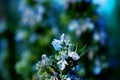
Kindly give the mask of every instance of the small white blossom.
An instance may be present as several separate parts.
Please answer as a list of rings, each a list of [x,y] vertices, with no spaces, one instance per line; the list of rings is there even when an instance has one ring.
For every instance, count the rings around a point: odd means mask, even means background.
[[[66,65],[68,65],[67,61],[66,61],[64,56],[62,56],[62,60],[60,60],[57,64],[59,65],[59,69],[62,70],[64,70]]]
[[[62,41],[66,38],[65,37],[64,33],[63,33],[60,38],[61,42]]]
[[[71,56],[73,60],[78,60],[80,58],[78,54],[75,52],[69,52],[68,55],[70,58]]]
[[[68,77],[66,80],[70,80],[72,79]]]
[[[64,70],[66,65],[63,63],[62,62],[59,66],[60,71],[61,70]]]
[[[42,58],[41,64],[42,63],[41,65],[43,66],[41,66],[42,68],[45,67],[46,61],[47,57],[46,59],[46,54],[44,54],[43,53]]]

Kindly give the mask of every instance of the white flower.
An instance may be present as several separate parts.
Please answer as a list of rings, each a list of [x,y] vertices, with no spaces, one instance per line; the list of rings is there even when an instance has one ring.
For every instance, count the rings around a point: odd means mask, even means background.
[[[63,63],[62,62],[59,66],[60,71],[61,70],[64,70],[66,65]]]
[[[62,70],[64,70],[66,65],[68,65],[67,61],[66,61],[64,56],[62,56],[62,60],[60,60],[57,64],[59,65],[59,69]]]
[[[78,54],[75,52],[69,52],[68,55],[70,58],[71,56],[73,60],[78,60],[80,58]]]
[[[46,61],[47,57],[46,59],[46,54],[44,54],[42,55],[42,59],[41,64],[42,62],[41,66],[42,68],[45,67]]]
[[[71,78],[69,77],[65,80],[71,80]]]
[[[62,41],[66,38],[65,37],[64,33],[63,33],[60,38],[61,42]]]

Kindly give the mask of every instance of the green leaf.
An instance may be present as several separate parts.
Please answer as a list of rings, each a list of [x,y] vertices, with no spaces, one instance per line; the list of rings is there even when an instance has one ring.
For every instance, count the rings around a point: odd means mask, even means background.
[[[81,52],[85,50],[86,46],[85,44],[82,48],[82,49],[79,50],[79,52]]]
[[[46,69],[44,68],[42,68],[39,73],[39,74],[43,74],[44,73]]]

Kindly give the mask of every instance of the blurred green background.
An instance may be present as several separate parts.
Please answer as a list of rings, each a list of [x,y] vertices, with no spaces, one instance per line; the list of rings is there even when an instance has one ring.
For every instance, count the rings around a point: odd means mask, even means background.
[[[53,48],[51,44],[52,40],[55,38],[59,38],[59,36],[63,33],[65,33],[69,39],[70,39],[74,42],[78,42],[80,44],[79,47],[83,45],[87,45],[88,52],[81,60],[81,67],[80,72],[82,76],[83,76],[85,80],[119,80],[120,64],[119,62],[120,58],[119,49],[120,51],[120,36],[119,38],[120,32],[120,1],[118,0],[0,0],[0,80],[38,80],[36,74],[35,63],[39,60],[41,59],[41,55],[44,54],[50,55],[56,53]]]

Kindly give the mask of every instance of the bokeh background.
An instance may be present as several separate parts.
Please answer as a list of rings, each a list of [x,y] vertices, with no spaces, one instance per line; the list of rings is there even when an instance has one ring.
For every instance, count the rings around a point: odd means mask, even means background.
[[[59,38],[62,33],[66,34],[67,38],[71,39],[74,42],[78,42],[80,48],[83,44],[87,46],[87,54],[82,57],[81,60],[80,70],[79,71],[81,75],[86,80],[119,80],[120,64],[119,62],[120,58],[119,49],[120,51],[120,36],[119,38],[120,32],[120,1],[118,0],[0,0],[0,80],[37,80],[35,65],[41,58],[41,55],[44,54],[51,55],[56,53],[53,48],[51,44],[52,40],[55,38]]]

